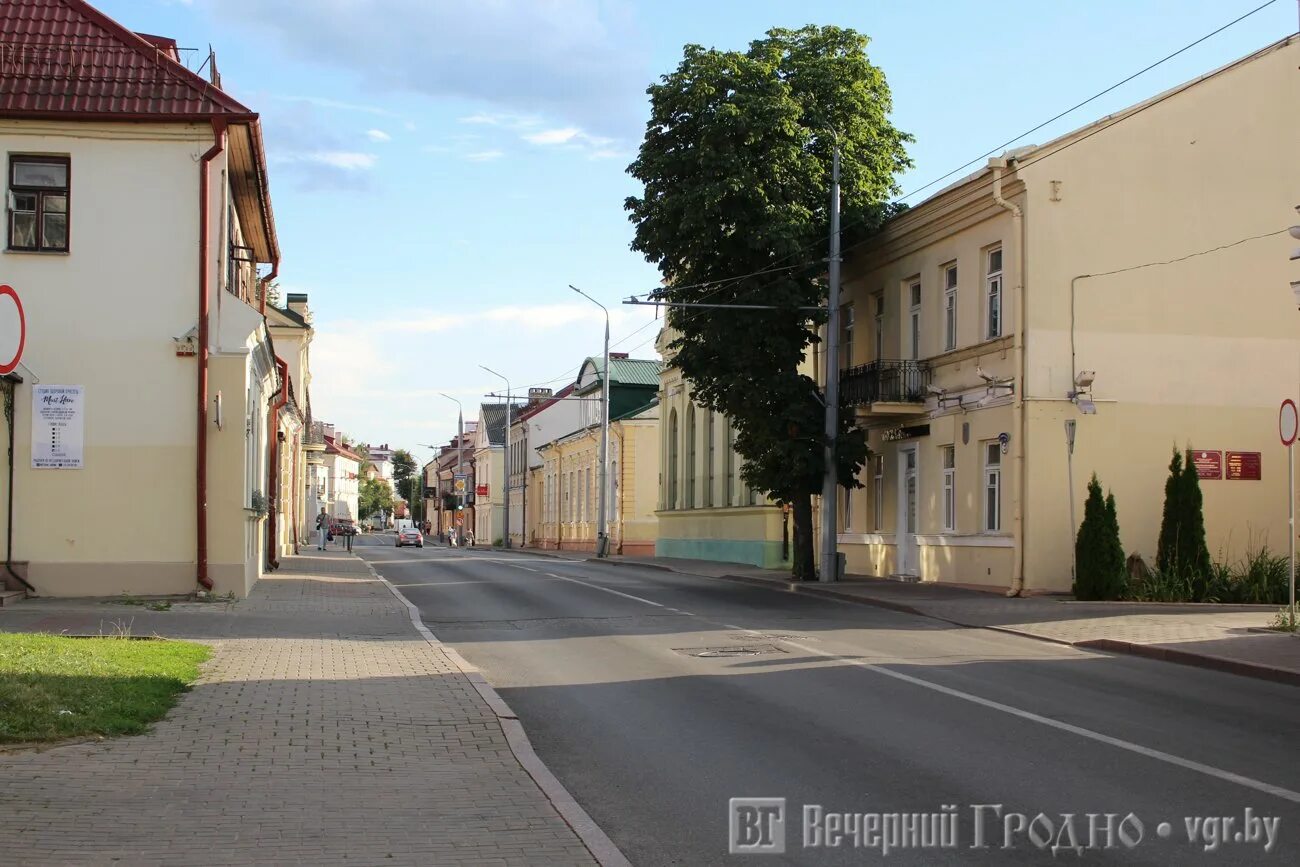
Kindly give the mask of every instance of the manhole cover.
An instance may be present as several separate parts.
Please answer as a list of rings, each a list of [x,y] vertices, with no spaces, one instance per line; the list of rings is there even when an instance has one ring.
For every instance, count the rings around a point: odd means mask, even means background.
[[[704,658],[737,657],[777,653],[786,653],[782,649],[770,644],[761,644],[757,645],[729,646],[687,648],[673,648],[674,652],[693,657]]]

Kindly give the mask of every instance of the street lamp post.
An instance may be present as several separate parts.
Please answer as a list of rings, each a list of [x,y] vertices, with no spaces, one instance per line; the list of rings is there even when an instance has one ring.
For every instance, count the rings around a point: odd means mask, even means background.
[[[503,544],[506,549],[511,548],[510,531],[510,459],[509,436],[511,424],[511,389],[509,381],[505,376],[485,366],[479,365],[482,369],[503,380],[506,385],[506,402],[505,429],[503,447],[503,483],[504,493]],[[490,430],[488,433],[490,446]]]
[[[456,474],[462,476],[462,484],[464,484],[464,473],[463,408],[459,400],[445,393],[439,393],[444,397],[456,403],[458,407],[457,466]],[[458,502],[461,508],[458,512],[457,518],[463,521],[463,508],[465,500],[465,493],[463,489],[458,495]],[[453,524],[454,532],[458,544],[463,543],[463,526]],[[455,481],[453,478],[453,491]]]
[[[604,363],[602,377],[602,408],[599,480],[598,515],[597,557],[604,557],[608,555],[609,540],[608,535],[607,501],[608,485],[610,407],[609,403],[610,387],[610,326],[609,311],[605,306],[577,287],[570,284],[570,288],[601,308],[605,315],[604,352]]]

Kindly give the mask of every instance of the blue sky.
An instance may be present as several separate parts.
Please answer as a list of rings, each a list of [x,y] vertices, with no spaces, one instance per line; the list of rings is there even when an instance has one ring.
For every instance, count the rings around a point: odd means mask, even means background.
[[[676,64],[685,43],[739,49],[771,27],[834,23],[869,34],[871,60],[884,69],[893,92],[895,125],[913,134],[915,168],[899,181],[908,193],[1261,4],[1264,0],[1059,0],[1013,8],[959,0],[713,0],[97,0],[101,9],[132,29],[175,37],[200,60],[213,45],[226,88],[263,115],[286,290],[307,292],[316,318],[312,395],[316,414],[363,440],[406,446],[444,442],[455,430],[456,406],[437,393],[456,394],[469,408],[500,383],[477,367],[483,363],[507,375],[516,389],[544,382],[560,388],[586,355],[600,352],[601,312],[565,287],[576,284],[613,308],[615,349],[653,357],[656,327],[646,310],[618,306],[619,299],[656,286],[656,270],[628,248],[632,233],[621,204],[638,187],[624,172],[639,142],[647,110],[644,87]],[[1297,29],[1296,3],[1283,0],[1017,144],[1041,142],[1266,45]]]

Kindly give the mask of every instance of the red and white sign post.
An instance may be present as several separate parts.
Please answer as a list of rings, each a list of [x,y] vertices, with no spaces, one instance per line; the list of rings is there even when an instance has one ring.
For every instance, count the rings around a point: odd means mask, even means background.
[[[1300,419],[1295,402],[1290,399],[1285,399],[1280,406],[1279,415],[1279,432],[1281,441],[1288,451],[1289,500],[1288,504],[1289,524],[1289,606],[1291,622],[1296,623],[1295,564],[1295,501],[1294,444],[1300,431]]]
[[[25,316],[21,301],[15,290],[10,285],[0,285],[0,375],[7,375],[17,368],[22,358],[26,337],[26,325]]]

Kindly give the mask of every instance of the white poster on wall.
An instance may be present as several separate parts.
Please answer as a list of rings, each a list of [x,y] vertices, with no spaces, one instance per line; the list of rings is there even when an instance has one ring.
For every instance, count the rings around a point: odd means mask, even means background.
[[[84,418],[84,386],[44,385],[33,385],[32,430],[32,469],[83,469]]]

